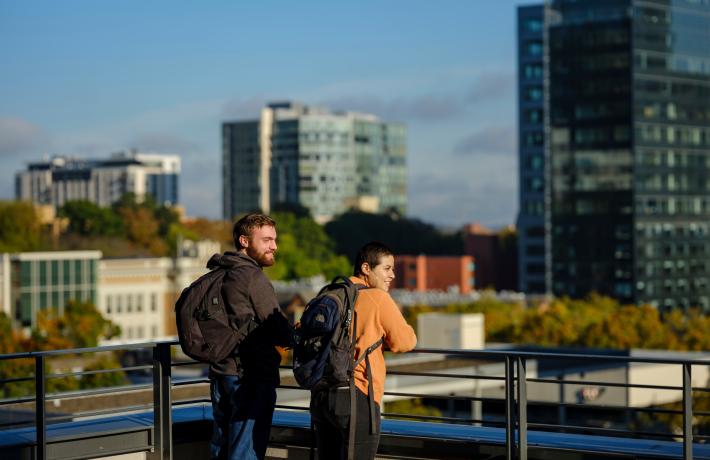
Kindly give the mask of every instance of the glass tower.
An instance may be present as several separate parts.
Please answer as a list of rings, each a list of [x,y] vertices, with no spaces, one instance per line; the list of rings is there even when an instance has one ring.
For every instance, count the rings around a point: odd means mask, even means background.
[[[308,208],[316,221],[325,222],[353,207],[372,212],[380,212],[393,209],[404,215],[406,211],[406,129],[402,124],[382,122],[373,115],[347,112],[332,112],[322,107],[310,107],[290,102],[268,104],[263,110],[260,121],[229,122],[223,124],[223,169],[224,217],[230,219],[238,214],[260,209],[265,212],[276,205],[287,204],[300,205]]]
[[[518,7],[518,126],[519,152],[519,210],[517,222],[518,234],[518,270],[519,290],[528,293],[547,293],[545,262],[545,233],[544,229],[545,187],[543,69],[544,55],[544,9],[542,5]]]
[[[594,290],[626,302],[649,303],[660,308],[699,306],[707,310],[710,306],[710,218],[710,0],[553,0],[546,5],[546,108],[546,142],[550,195],[547,230],[551,243],[548,251],[553,293],[580,297]]]

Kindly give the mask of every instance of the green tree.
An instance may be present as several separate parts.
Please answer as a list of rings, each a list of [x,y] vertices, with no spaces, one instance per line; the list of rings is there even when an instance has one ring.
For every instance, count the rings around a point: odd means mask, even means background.
[[[39,220],[33,205],[27,202],[11,201],[0,201],[0,252],[17,252],[37,250],[39,246],[41,233]]]
[[[84,237],[89,236],[122,236],[125,231],[123,222],[119,216],[109,208],[102,208],[91,202],[83,200],[66,202],[59,210],[59,216],[68,218],[69,222],[68,230],[73,233]]]
[[[334,240],[336,252],[351,258],[363,244],[373,240],[381,241],[391,247],[396,254],[417,254],[444,255],[463,254],[463,239],[461,233],[445,234],[433,226],[419,220],[403,218],[394,214],[373,214],[355,211],[348,211],[325,225],[326,233]]]
[[[59,315],[56,309],[50,309],[40,312],[37,322],[38,326],[32,331],[30,347],[31,350],[45,350],[75,348],[92,348],[97,346],[99,339],[104,338],[109,339],[119,334],[121,330],[109,320],[105,319],[91,302],[70,301],[65,305],[63,314]]]
[[[334,244],[321,226],[308,216],[300,216],[290,213],[282,213],[276,212],[271,215],[277,223],[278,243],[277,262],[274,266],[267,269],[267,274],[273,279],[286,280],[323,275],[329,278],[339,275],[348,275],[352,271],[349,263],[346,258],[336,255],[334,251]]]

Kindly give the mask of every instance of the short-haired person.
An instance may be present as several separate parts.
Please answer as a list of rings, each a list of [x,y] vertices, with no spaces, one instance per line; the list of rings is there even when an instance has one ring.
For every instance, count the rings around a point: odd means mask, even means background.
[[[275,347],[288,345],[290,338],[288,321],[281,311],[272,285],[261,269],[275,264],[276,240],[276,222],[267,216],[262,214],[249,214],[238,220],[233,226],[233,238],[237,251],[214,255],[208,262],[208,268],[223,267],[227,269],[221,291],[230,322],[237,329],[253,318],[259,325],[247,336],[238,348],[238,352],[221,362],[211,363],[209,373],[214,423],[210,449],[211,459],[230,460],[244,460],[261,459],[265,457],[276,399],[276,388],[279,384],[279,367],[281,357]]]
[[[375,349],[369,356],[371,370],[372,396],[371,400],[365,359],[353,370],[356,389],[356,407],[354,453],[356,459],[374,459],[379,445],[380,429],[380,406],[383,396],[386,371],[383,346],[394,352],[407,352],[416,346],[416,337],[413,329],[405,320],[399,308],[388,293],[391,282],[395,279],[393,251],[380,242],[369,242],[359,250],[355,258],[353,282],[364,285],[371,289],[360,289],[355,305],[357,327],[356,332],[356,360],[373,344],[383,338],[383,345]],[[346,459],[349,439],[349,418],[334,416],[328,390],[312,394],[311,414],[316,430],[318,457],[325,460]]]

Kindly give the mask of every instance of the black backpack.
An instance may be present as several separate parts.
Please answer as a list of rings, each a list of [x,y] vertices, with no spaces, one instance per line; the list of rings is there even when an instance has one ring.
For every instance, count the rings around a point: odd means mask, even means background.
[[[367,286],[352,283],[348,278],[340,276],[321,289],[316,297],[309,301],[305,308],[300,321],[300,327],[294,329],[293,370],[296,381],[303,388],[310,389],[314,393],[322,391],[337,391],[338,388],[349,387],[350,427],[350,436],[347,456],[352,459],[356,413],[354,376],[353,371],[361,361],[366,360],[369,395],[371,430],[375,427],[374,414],[374,401],[370,368],[368,355],[384,343],[382,339],[373,344],[355,361],[357,315],[354,308],[359,290],[367,289]]]
[[[227,268],[218,267],[195,280],[190,286],[183,290],[175,305],[175,311],[179,343],[184,353],[191,358],[201,362],[214,363],[224,360],[231,355],[242,341],[259,325],[252,317],[240,327],[230,322],[221,293],[223,281]]]

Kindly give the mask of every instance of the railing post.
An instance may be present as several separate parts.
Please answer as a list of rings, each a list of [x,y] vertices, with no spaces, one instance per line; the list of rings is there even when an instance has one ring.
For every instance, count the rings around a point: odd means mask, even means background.
[[[46,395],[45,356],[41,355],[35,357],[35,393],[36,411],[35,415],[36,447],[36,460],[45,460],[47,457],[46,443],[47,445],[46,432],[46,406],[45,408]]]
[[[153,373],[154,407],[154,444],[160,460],[172,460],[172,431],[171,368],[170,343],[158,343],[153,350]]]
[[[517,357],[517,384],[518,408],[518,460],[527,460],[527,410],[526,365],[526,360],[522,357]]]
[[[693,456],[692,450],[693,446],[692,407],[692,393],[691,364],[683,364],[682,369],[683,367],[683,451],[685,460],[692,460]]]
[[[567,425],[567,415],[565,403],[566,403],[565,393],[564,374],[559,374],[557,378],[560,382],[558,385],[559,402],[558,409],[558,423],[561,427]],[[563,428],[559,428],[559,432],[564,432],[567,431]]]
[[[506,356],[505,361],[505,406],[506,428],[506,458],[509,460],[513,460],[515,453],[515,412],[514,408],[515,402],[514,373],[515,368],[514,363],[510,356]]]

